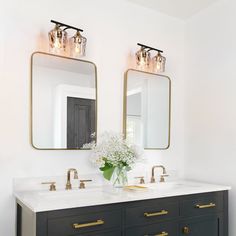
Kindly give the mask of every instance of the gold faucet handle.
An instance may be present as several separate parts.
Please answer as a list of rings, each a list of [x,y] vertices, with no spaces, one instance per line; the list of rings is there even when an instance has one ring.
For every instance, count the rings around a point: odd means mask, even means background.
[[[49,191],[56,191],[56,182],[42,182],[41,184],[45,185],[49,185]]]
[[[165,177],[168,177],[170,175],[166,174],[162,174],[160,177],[160,182],[165,182]]]
[[[135,179],[140,179],[140,184],[145,184],[144,176],[139,176],[141,177],[135,177]]]
[[[80,184],[79,188],[81,189],[85,189],[86,188],[85,183],[86,182],[92,182],[92,180],[80,180]]]

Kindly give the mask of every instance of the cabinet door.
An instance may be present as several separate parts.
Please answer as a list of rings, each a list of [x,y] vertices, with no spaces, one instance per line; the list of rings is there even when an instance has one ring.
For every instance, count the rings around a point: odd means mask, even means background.
[[[221,230],[220,218],[217,216],[205,216],[207,217],[202,217],[184,221],[180,225],[180,231],[181,231],[180,235],[183,236],[187,235],[188,236],[221,236]]]

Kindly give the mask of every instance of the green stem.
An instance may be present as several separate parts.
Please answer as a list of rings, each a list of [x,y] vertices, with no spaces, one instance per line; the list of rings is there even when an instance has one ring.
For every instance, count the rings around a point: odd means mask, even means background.
[[[125,167],[120,168],[116,167],[119,169],[119,172],[117,172],[117,176],[113,184],[114,186],[118,181],[118,184],[122,184],[123,185],[127,178],[123,172],[125,171],[124,168]],[[120,178],[122,178],[121,182],[120,179]]]
[[[122,171],[122,168],[117,168],[120,169],[119,174],[118,172],[117,177],[114,182],[113,185],[117,184],[116,183],[119,179],[119,177]]]

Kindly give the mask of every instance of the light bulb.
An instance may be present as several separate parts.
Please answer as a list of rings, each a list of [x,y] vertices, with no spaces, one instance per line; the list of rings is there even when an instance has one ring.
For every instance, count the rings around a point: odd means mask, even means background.
[[[59,38],[55,38],[55,41],[53,45],[54,48],[61,48],[62,46]]]

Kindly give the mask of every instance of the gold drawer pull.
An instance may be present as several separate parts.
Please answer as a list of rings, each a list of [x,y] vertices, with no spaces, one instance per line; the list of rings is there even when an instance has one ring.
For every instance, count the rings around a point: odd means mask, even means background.
[[[212,208],[216,207],[216,204],[212,203],[205,205],[199,205],[199,204],[195,206],[195,207],[199,209]]]
[[[161,234],[154,235],[157,236],[166,236],[170,235],[166,232],[162,232]]]
[[[161,216],[169,214],[167,213],[169,212],[165,210],[161,210],[163,211],[152,213],[144,213],[144,216],[146,217],[150,217]]]
[[[154,235],[152,236],[166,236],[170,235],[166,232],[162,232],[162,233]],[[143,236],[147,236],[149,235],[145,235]]]
[[[83,228],[96,226],[105,224],[106,223],[102,220],[98,220],[95,222],[88,223],[82,224],[76,224],[78,223],[73,224],[73,228],[75,229],[79,229]]]

